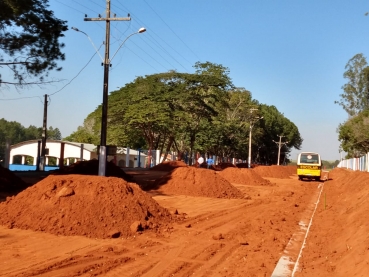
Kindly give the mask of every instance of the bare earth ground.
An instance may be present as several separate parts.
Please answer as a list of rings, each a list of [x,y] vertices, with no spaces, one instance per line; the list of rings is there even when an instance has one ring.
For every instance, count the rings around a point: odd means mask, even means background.
[[[369,174],[334,168],[325,182],[298,181],[293,167],[259,167],[252,169],[227,168],[221,171],[193,168],[181,165],[170,169],[162,168],[151,170],[125,170],[132,178],[129,182],[113,177],[70,175],[50,175],[14,196],[2,199],[0,205],[0,276],[181,276],[369,276],[369,217],[368,212]]]

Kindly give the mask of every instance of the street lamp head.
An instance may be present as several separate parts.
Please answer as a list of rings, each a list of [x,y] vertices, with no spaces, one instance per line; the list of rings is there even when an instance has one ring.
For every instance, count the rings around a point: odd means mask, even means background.
[[[138,32],[138,33],[142,33],[146,31],[146,28],[143,28],[143,27],[139,29]]]
[[[71,29],[76,31],[79,32],[79,31],[80,30],[75,27],[71,27]]]

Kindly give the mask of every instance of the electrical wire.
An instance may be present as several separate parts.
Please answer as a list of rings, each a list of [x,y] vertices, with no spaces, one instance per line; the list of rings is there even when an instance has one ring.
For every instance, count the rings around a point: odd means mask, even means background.
[[[86,6],[82,4],[75,0],[72,0],[72,1],[85,8],[95,13],[95,14],[99,14],[99,12],[97,12]],[[86,14],[85,12],[84,14]]]
[[[8,99],[0,98],[0,101],[8,101],[19,100],[28,99],[35,98],[39,98],[41,101],[42,102],[41,98],[39,97],[41,96],[29,96],[27,97],[10,98]]]
[[[54,1],[59,3],[63,5],[76,11],[82,14],[85,14],[85,12],[83,12],[73,7],[66,4],[65,3],[58,0],[54,0]]]
[[[178,36],[173,30],[160,16],[146,1],[147,0],[143,0],[149,7],[159,18],[173,33],[191,52],[197,57],[198,60],[199,58],[195,52]]]
[[[132,42],[133,44],[143,52],[156,62],[161,65],[161,66],[167,70],[169,70],[166,67],[154,58],[148,53],[140,46],[133,41]],[[173,69],[175,67],[168,61],[158,52],[154,49],[152,47],[152,49],[157,52],[156,53],[162,57],[166,62],[172,66]],[[140,57],[140,59],[146,62],[147,63],[145,60]],[[135,52],[131,49],[128,49],[132,52]],[[114,38],[118,40],[115,36],[112,35]],[[130,48],[126,46],[124,46],[127,48]],[[121,41],[123,40],[118,39]],[[139,57],[138,54],[137,56]]]
[[[75,79],[79,76],[81,72],[85,69],[92,60],[97,53],[99,51],[103,44],[101,44],[99,48],[95,52],[89,60],[81,70],[66,84],[60,89],[57,91],[53,93],[49,94],[49,96],[50,96],[54,95],[62,90],[67,86]]]
[[[184,66],[169,53],[155,37],[151,35],[151,33],[155,35],[157,37],[163,42],[171,49],[177,54],[185,60],[190,64],[192,65],[193,64],[180,53],[169,44],[156,33],[152,30],[150,28],[150,32],[145,36],[147,36],[151,38],[151,42],[155,42],[153,44],[154,44],[164,52],[171,58],[177,62],[181,67],[185,69],[185,71],[189,72],[189,70]],[[135,14],[131,13],[131,15],[134,15],[134,18],[142,25],[148,27],[149,25],[140,20]],[[146,43],[150,48],[154,49],[152,46],[152,44],[149,44],[146,41]],[[118,2],[121,6],[127,9],[124,5],[119,2]],[[119,7],[116,8],[120,9]],[[164,23],[167,25],[169,24]],[[170,31],[174,32],[173,30]],[[184,41],[182,40],[181,40],[182,42]],[[197,55],[196,56],[198,59]]]

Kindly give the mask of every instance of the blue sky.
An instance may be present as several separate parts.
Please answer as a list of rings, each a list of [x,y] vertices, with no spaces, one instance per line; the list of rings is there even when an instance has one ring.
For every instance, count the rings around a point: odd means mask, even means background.
[[[119,50],[113,60],[109,76],[109,91],[113,91],[140,76],[163,72],[174,69],[181,72],[193,72],[193,65],[198,61],[208,61],[228,67],[234,84],[251,91],[253,98],[264,104],[273,105],[297,126],[303,139],[302,150],[293,150],[290,157],[294,160],[299,151],[318,151],[324,160],[335,160],[340,158],[336,128],[347,119],[347,115],[341,107],[334,103],[342,92],[341,86],[347,81],[343,78],[346,62],[359,52],[367,56],[369,41],[369,17],[364,15],[369,9],[369,2],[362,0],[343,1],[339,0],[312,0],[306,1],[268,0],[262,1],[240,0],[236,1],[214,0],[159,1],[141,0],[111,0],[111,11],[119,17],[125,17],[130,13],[132,21],[111,22],[111,34],[110,57],[114,54],[125,38],[144,26],[148,32],[130,37]],[[48,94],[51,100],[48,107],[48,126],[60,129],[63,137],[67,136],[83,124],[83,120],[102,102],[103,80],[103,69],[100,58],[86,36],[70,29],[62,40],[67,46],[63,49],[67,59],[60,63],[64,71],[50,73],[50,79],[62,81],[43,87],[34,87],[18,91],[1,88],[0,93],[0,118],[19,122],[26,127],[30,125],[42,126],[43,112],[43,95]],[[100,55],[104,57],[105,22],[87,22],[83,20],[85,13],[90,17],[105,16],[106,0],[49,0],[50,7],[58,18],[68,21],[68,28],[75,27],[87,33],[99,51]],[[15,100],[3,100],[24,97],[35,97]],[[10,75],[0,69],[4,78]]]

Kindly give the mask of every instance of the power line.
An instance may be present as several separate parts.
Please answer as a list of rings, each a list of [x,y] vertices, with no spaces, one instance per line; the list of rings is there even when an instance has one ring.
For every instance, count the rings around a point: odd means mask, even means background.
[[[41,98],[39,97],[41,96],[31,96],[27,97],[23,97],[13,98],[8,99],[0,98],[0,101],[8,101],[19,100],[28,99],[35,98],[39,98],[41,101],[42,102]]]
[[[152,28],[152,31],[151,28],[147,35],[152,42],[155,42],[156,46],[164,52],[172,59],[176,61],[181,67],[185,69],[185,71],[189,72],[189,70],[187,69],[166,50],[155,37],[151,35],[151,33],[155,35],[157,37],[163,42],[171,49],[177,54],[185,60],[190,64],[192,65],[190,61],[187,59],[179,52],[169,44],[156,33],[155,32]],[[134,17],[138,22],[147,27],[150,25],[148,24],[147,24],[142,21],[135,15],[131,13]],[[128,9],[126,7],[119,2],[118,2],[120,5],[126,9]],[[153,49],[154,49],[151,44],[147,44]],[[159,18],[164,22],[168,27],[168,24],[166,24],[163,19]],[[194,55],[199,59],[196,54]],[[179,39],[184,43],[183,40]],[[174,32],[172,29],[171,31],[174,33]],[[119,7],[116,8],[120,9]],[[151,7],[150,8],[153,10]],[[155,11],[154,12],[157,14]]]
[[[96,51],[85,65],[69,82],[60,89],[57,91],[48,95],[51,95],[49,96],[54,95],[62,90],[67,86],[75,79],[79,76],[79,75],[88,65],[92,60],[93,58],[97,53]],[[99,48],[96,50],[99,51],[101,47],[104,44],[101,44]]]
[[[159,19],[163,21],[163,22],[173,33],[191,52],[200,60],[200,59],[194,51],[179,37],[172,29],[160,16],[146,1],[146,0],[144,0],[144,1],[150,8],[159,18]]]
[[[63,5],[76,11],[82,14],[85,14],[85,12],[83,12],[73,7],[68,5],[63,2],[56,0],[55,1]]]
[[[95,13],[95,14],[99,14],[99,12],[97,12],[86,6],[77,1],[73,0],[72,1],[85,8]],[[84,14],[86,14],[85,12]]]

